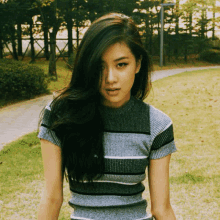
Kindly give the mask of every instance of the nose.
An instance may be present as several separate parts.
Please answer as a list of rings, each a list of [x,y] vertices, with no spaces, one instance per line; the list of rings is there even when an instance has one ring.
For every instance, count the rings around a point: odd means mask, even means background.
[[[113,68],[108,68],[108,70],[106,72],[105,77],[105,81],[107,84],[111,84],[117,82],[117,75],[115,71],[114,72]]]

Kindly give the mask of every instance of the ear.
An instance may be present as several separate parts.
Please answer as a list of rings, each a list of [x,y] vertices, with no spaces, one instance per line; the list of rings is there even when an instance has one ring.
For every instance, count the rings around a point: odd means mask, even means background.
[[[140,71],[141,65],[142,57],[141,55],[140,59],[137,60],[136,65],[136,74]]]

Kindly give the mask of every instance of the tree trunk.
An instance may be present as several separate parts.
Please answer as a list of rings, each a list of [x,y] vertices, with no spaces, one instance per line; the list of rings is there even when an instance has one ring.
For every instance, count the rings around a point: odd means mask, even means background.
[[[70,57],[73,52],[73,44],[72,39],[73,41],[72,30],[72,25],[73,27],[72,18],[70,23],[70,20],[67,24],[68,32],[68,57]]]
[[[52,33],[50,33],[50,53],[49,66],[49,70],[48,75],[51,76],[55,77],[56,81],[57,79],[56,64],[56,32],[54,32],[54,29]]]
[[[54,0],[53,9],[53,14],[52,14],[54,22],[53,25],[52,33],[50,33],[50,51],[49,68],[48,75],[56,78],[54,79],[56,80],[58,79],[57,75],[56,66],[56,36],[59,29],[59,25],[60,25],[57,19],[56,12],[57,14],[57,0]]]
[[[67,21],[68,39],[68,57],[70,57],[73,52],[73,42],[72,29],[73,25],[72,16],[72,0],[69,0],[69,4]]]
[[[185,45],[184,56],[184,60],[186,64],[188,60],[187,59],[188,53],[188,49],[186,44],[185,42],[186,47]]]
[[[161,35],[160,31],[161,33],[160,22],[160,11],[157,11],[157,30],[158,34],[157,37],[158,45],[160,45],[160,33]],[[159,46],[158,54],[160,57],[160,48]]]
[[[201,35],[201,38],[204,39],[205,37],[205,10],[203,7],[202,11],[201,24],[201,33],[200,31]]]
[[[18,23],[17,26],[17,30],[18,44],[18,56],[22,56],[22,34],[21,23]]]
[[[31,63],[35,62],[35,55],[34,44],[33,31],[32,32],[33,25],[33,21],[31,17],[30,22],[30,37],[31,51]]]
[[[77,42],[77,49],[79,45],[79,7],[78,0],[77,0],[76,5],[77,3],[77,14],[76,23],[76,27],[77,29],[76,28]]]
[[[192,24],[192,12],[190,12],[189,19],[189,29],[190,39],[192,39],[192,27],[193,29]]]
[[[215,21],[216,7],[216,0],[214,0],[213,5],[213,15],[212,28],[212,40],[216,39],[215,38]]]
[[[11,25],[11,40],[13,52],[13,58],[16,60],[18,60],[18,58],[16,46],[15,33],[15,29],[14,25]]]
[[[151,36],[150,29],[150,21],[149,16],[147,13],[145,16],[145,23],[146,37],[146,46],[148,51],[150,47],[150,34]]]
[[[1,28],[0,29],[0,59],[3,59],[3,41],[2,37]]]
[[[48,35],[48,28],[46,24],[43,24],[44,39],[44,46],[45,50],[44,51],[44,55],[47,61],[48,59],[49,61],[49,50]]]
[[[174,50],[175,58],[178,59],[179,53],[179,14],[178,16],[179,10],[179,0],[177,0],[176,3],[176,19],[175,23],[176,21],[175,30],[175,36],[176,34],[175,39],[175,46]]]
[[[153,55],[153,21],[152,16],[153,18],[152,12],[150,15],[150,29],[149,44],[149,50],[151,55]]]

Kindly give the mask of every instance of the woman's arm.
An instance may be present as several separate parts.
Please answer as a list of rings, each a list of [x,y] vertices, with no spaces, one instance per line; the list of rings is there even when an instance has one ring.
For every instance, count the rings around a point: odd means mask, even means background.
[[[45,185],[44,192],[43,192],[40,204],[38,215],[38,220],[57,220],[59,215],[60,209],[62,205],[63,199],[63,186],[62,165],[61,152],[61,148],[46,140],[42,139],[41,140],[41,146],[42,154],[44,169]]]
[[[149,166],[148,169],[148,176],[150,193],[151,201],[151,210],[152,214],[156,219],[157,220],[175,220],[176,218],[170,203],[169,190],[169,164],[171,155],[168,155],[160,159],[156,159],[150,160]]]

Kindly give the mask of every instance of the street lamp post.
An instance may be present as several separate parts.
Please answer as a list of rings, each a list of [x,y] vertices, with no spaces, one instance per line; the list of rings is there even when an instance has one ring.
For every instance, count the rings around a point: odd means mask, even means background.
[[[174,3],[164,3],[162,4],[161,5],[161,26],[160,41],[160,67],[164,66],[163,65],[163,53],[164,37],[164,32],[163,34],[164,30],[164,7],[169,6],[173,6],[176,4]]]

